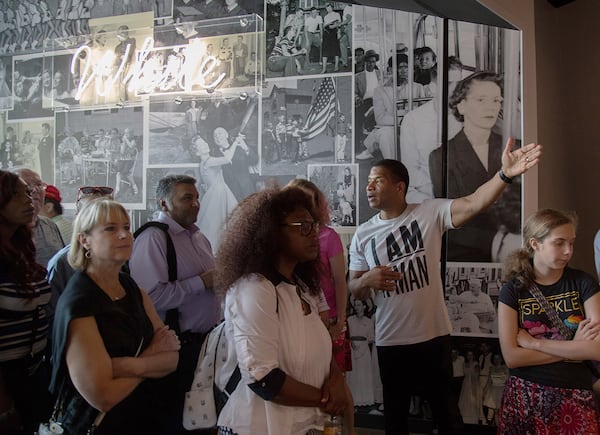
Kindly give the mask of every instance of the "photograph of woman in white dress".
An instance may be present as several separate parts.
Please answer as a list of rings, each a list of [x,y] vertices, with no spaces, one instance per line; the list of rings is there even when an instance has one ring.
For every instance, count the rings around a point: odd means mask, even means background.
[[[355,406],[370,406],[383,401],[381,383],[377,362],[376,352],[374,343],[375,335],[375,329],[374,318],[370,317],[366,313],[368,309],[367,302],[357,299],[351,298],[351,302],[353,314],[347,317],[347,322],[351,344],[352,364],[352,370],[346,373],[346,378],[354,400]]]
[[[482,393],[479,380],[480,368],[479,364],[475,356],[473,351],[467,351],[464,366],[464,378],[458,404],[463,420],[464,424],[478,424],[482,411]]]
[[[223,152],[217,149],[211,149],[210,145],[200,136],[196,136],[193,143],[191,152],[200,159],[200,173],[204,194],[202,198],[197,224],[212,244],[213,253],[217,251],[226,219],[238,202],[223,178],[222,166],[230,164],[237,142]]]

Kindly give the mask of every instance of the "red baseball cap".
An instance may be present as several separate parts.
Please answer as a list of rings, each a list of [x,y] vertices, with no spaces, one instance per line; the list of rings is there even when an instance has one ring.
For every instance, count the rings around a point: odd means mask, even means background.
[[[53,200],[59,203],[61,203],[62,199],[60,192],[54,185],[53,185],[48,184],[45,193],[45,198]]]

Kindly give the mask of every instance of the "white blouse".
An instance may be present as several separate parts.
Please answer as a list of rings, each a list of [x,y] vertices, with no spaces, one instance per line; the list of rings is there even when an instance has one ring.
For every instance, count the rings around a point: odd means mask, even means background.
[[[246,386],[263,378],[276,367],[297,380],[320,389],[328,377],[332,353],[331,339],[319,316],[314,297],[304,297],[311,307],[311,313],[304,316],[301,300],[296,291],[296,286],[282,281],[276,287],[262,275],[252,274],[238,280],[227,293],[225,307],[226,331],[227,337],[232,337],[242,378],[219,416],[218,425],[230,428],[239,435],[304,435],[309,429],[322,429],[327,417],[318,407],[300,407],[280,405],[263,399]]]

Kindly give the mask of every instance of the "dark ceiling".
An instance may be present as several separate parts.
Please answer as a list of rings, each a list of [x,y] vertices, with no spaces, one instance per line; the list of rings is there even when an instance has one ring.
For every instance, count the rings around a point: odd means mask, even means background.
[[[476,0],[347,0],[354,4],[389,9],[394,9],[411,12],[433,15],[454,20],[477,23],[517,30],[517,28],[485,7]]]

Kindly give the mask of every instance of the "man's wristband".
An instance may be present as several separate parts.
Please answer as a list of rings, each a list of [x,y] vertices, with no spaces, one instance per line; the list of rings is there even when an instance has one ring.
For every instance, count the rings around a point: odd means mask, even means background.
[[[504,173],[501,169],[498,173],[499,178],[505,183],[508,184],[512,184],[513,180],[513,178],[509,177],[506,175]]]

